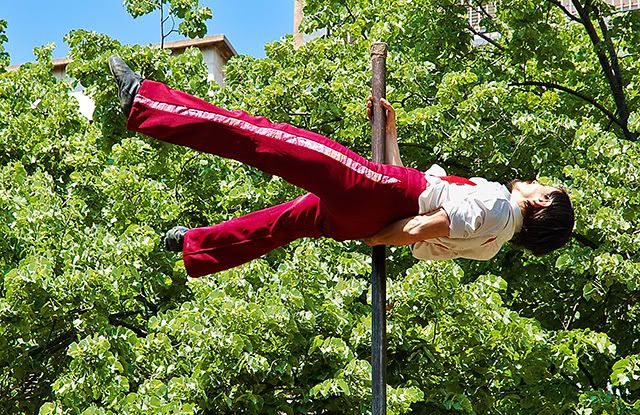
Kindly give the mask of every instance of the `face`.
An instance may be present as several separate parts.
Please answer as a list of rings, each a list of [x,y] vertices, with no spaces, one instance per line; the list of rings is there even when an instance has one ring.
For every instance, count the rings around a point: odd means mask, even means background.
[[[525,200],[537,205],[545,205],[550,202],[548,200],[548,195],[554,191],[559,190],[555,187],[542,185],[534,181],[524,181],[514,180],[509,185],[514,196],[521,200]]]

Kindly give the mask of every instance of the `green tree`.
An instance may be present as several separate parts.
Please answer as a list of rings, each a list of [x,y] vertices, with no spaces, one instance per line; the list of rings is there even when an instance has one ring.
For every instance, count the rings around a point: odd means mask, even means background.
[[[80,117],[69,86],[51,77],[50,46],[38,49],[38,62],[0,76],[0,186],[0,409],[10,414],[139,414],[144,413],[367,414],[370,400],[370,348],[369,249],[356,241],[302,240],[238,268],[193,281],[185,277],[181,262],[160,249],[160,234],[173,224],[208,225],[289,199],[300,191],[279,180],[233,162],[127,133],[106,63],[107,56],[118,52],[142,74],[226,107],[245,110],[326,134],[366,155],[371,142],[364,104],[370,82],[368,49],[374,38],[389,42],[388,96],[398,110],[400,144],[406,164],[422,169],[435,161],[456,174],[506,181],[518,176],[566,186],[574,200],[577,216],[576,239],[557,254],[539,259],[508,246],[491,262],[415,262],[404,247],[389,249],[389,414],[492,414],[631,414],[640,412],[639,317],[639,150],[637,142],[640,13],[617,13],[600,0],[574,1],[575,15],[555,1],[503,0],[482,22],[493,34],[475,48],[464,5],[457,1],[413,0],[327,2],[306,0],[306,31],[327,27],[329,35],[294,49],[291,37],[266,46],[267,58],[235,57],[227,67],[225,88],[208,83],[201,54],[195,49],[173,58],[166,50],[123,46],[103,35],[78,30],[67,35],[73,60],[68,69],[97,102],[94,124]]]
[[[209,7],[200,5],[200,0],[124,0],[124,5],[128,12],[135,18],[155,12],[159,13],[160,40],[161,46],[163,49],[165,39],[173,33],[177,33],[190,38],[202,37],[207,33],[206,21],[212,18],[212,12]],[[177,21],[179,21],[178,28],[175,27]],[[166,30],[170,22],[170,29]]]
[[[4,71],[5,69],[10,63],[9,54],[5,51],[4,44],[8,39],[5,33],[7,26],[7,20],[0,20],[0,71]]]

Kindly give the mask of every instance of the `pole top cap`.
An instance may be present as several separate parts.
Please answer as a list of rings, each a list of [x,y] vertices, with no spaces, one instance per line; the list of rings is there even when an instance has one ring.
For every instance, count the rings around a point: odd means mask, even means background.
[[[377,55],[381,55],[381,56],[386,58],[387,54],[388,45],[384,42],[380,41],[377,41],[372,44],[370,48],[370,52],[371,56]]]

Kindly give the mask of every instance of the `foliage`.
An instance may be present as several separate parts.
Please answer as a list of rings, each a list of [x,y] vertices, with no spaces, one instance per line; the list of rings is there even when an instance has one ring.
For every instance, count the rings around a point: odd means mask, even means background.
[[[164,41],[171,33],[178,33],[189,38],[204,37],[207,31],[206,21],[212,18],[212,12],[209,7],[200,5],[200,0],[124,0],[123,4],[127,11],[135,18],[155,12],[159,12],[160,16],[161,45]],[[167,31],[164,26],[171,20],[171,28]],[[175,26],[177,18],[180,22],[176,30]],[[165,7],[167,7],[166,16],[165,15]]]
[[[5,33],[7,26],[7,20],[0,20],[0,72],[3,72],[10,62],[9,54],[5,51],[4,44],[7,42],[8,38]]]
[[[306,1],[307,30],[326,28],[329,34],[295,49],[290,38],[266,46],[267,58],[236,57],[226,68],[226,88],[208,83],[202,57],[195,49],[173,58],[166,50],[123,46],[106,36],[79,30],[67,35],[73,61],[67,69],[97,102],[93,124],[80,116],[69,86],[51,77],[50,45],[38,50],[39,62],[0,76],[0,284],[0,409],[9,414],[131,414],[154,413],[367,414],[370,400],[370,337],[369,250],[360,243],[304,239],[241,267],[197,280],[186,279],[180,260],[160,249],[160,234],[176,222],[195,227],[215,223],[292,198],[301,192],[280,180],[232,162],[127,133],[115,99],[115,86],[106,68],[106,57],[117,51],[140,73],[229,108],[245,110],[326,134],[366,155],[370,144],[364,104],[370,80],[368,48],[374,38],[389,42],[388,96],[398,110],[400,144],[405,164],[422,169],[436,161],[453,174],[478,175],[505,182],[516,176],[567,186],[577,211],[576,237],[565,250],[540,259],[507,246],[492,262],[415,262],[404,247],[389,249],[388,316],[389,413],[545,414],[630,414],[640,412],[639,274],[640,172],[638,96],[640,12],[614,13],[602,0],[573,1],[580,13],[570,16],[553,1],[501,0],[495,16],[486,14],[483,25],[496,33],[474,48],[463,5],[454,0]]]

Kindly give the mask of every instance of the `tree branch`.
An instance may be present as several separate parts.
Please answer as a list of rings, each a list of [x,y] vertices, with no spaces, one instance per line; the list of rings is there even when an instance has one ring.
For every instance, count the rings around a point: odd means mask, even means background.
[[[627,124],[630,113],[629,112],[626,100],[624,88],[625,86],[618,59],[618,55],[608,30],[607,24],[597,8],[596,7],[595,11],[602,34],[609,54],[611,65],[621,96],[621,107],[619,111],[623,122]]]
[[[142,302],[145,307],[150,310],[154,313],[156,313],[159,311],[159,307],[155,304],[147,299],[145,293],[143,293],[138,295],[134,298]]]
[[[566,374],[563,372],[558,372],[563,379],[571,386],[580,391],[580,387],[578,387],[577,382],[572,379]]]
[[[348,12],[354,23],[357,21],[357,20],[350,9],[348,4],[348,0],[345,0],[343,3]]]
[[[109,321],[112,325],[125,327],[132,331],[139,337],[145,337],[147,336],[147,332],[143,329],[142,329],[124,321],[114,317],[110,316]]]
[[[591,374],[580,360],[578,360],[578,366],[579,368],[588,380],[590,385],[592,389],[598,389],[598,387],[595,382],[594,379],[593,375]]]
[[[594,8],[594,13],[603,36],[605,45],[609,54],[610,62],[612,71],[615,76],[619,87],[622,87],[622,76],[619,65],[617,53],[614,46],[608,31],[608,27],[598,8]]]
[[[179,32],[175,30],[175,17],[173,16],[171,16],[172,24],[171,30],[167,33],[167,37],[168,36],[173,32]]]
[[[109,316],[118,319],[130,317],[139,314],[141,314],[145,311],[141,309],[137,310],[125,311],[121,312],[112,314]]]
[[[574,232],[573,234],[573,238],[577,241],[583,245],[587,246],[595,250],[596,249],[600,246],[598,243],[592,241],[585,236]]]
[[[611,112],[593,98],[582,93],[565,86],[550,82],[530,81],[520,82],[511,83],[510,86],[537,86],[555,89],[568,93],[581,99],[597,108],[607,116],[611,121],[619,126],[624,130],[626,130],[626,126]]]
[[[505,51],[505,48],[497,42],[486,35],[485,34],[478,31],[470,24],[468,24],[467,27],[473,34],[478,36],[480,37],[495,47],[502,51]]]
[[[576,314],[578,307],[582,304],[584,300],[584,295],[580,294],[573,308],[572,309],[570,317],[567,323],[563,323],[564,329],[566,330],[570,330],[575,320]]]
[[[469,3],[469,1],[467,1],[467,6],[472,8],[477,8],[485,17],[489,19],[493,19],[494,16],[491,16],[486,10],[483,5],[481,1],[475,1],[474,4]]]
[[[165,21],[164,16],[164,7],[162,2],[160,2],[160,21],[161,41],[161,49],[164,49],[164,38],[165,40],[164,31],[164,25]]]
[[[597,56],[611,90],[617,109],[618,114],[621,119],[620,125],[626,138],[631,141],[636,141],[637,136],[628,130],[627,122],[629,115],[624,95],[622,84],[619,82],[611,63],[603,50],[600,46],[602,41],[598,35],[597,31],[589,16],[589,12],[591,5],[588,1],[584,8],[579,0],[571,0],[578,13],[593,45]],[[596,16],[599,16],[599,12],[596,6],[595,10]]]
[[[584,24],[582,20],[578,17],[573,14],[558,0],[546,0],[549,2],[555,5],[561,9],[565,15],[571,19],[572,20],[579,23]]]
[[[177,30],[175,30],[175,20],[174,16],[171,16],[171,15],[167,17],[167,20],[170,16],[172,22],[172,26],[171,28],[168,32],[164,33],[164,26],[163,29],[163,42],[164,44],[164,40],[169,37],[172,33],[179,33],[179,31]]]
[[[316,128],[322,126],[336,122],[342,121],[344,119],[341,117],[335,117],[335,118],[325,121],[316,125]]]
[[[49,354],[49,355],[53,354],[64,347],[69,344],[73,341],[73,336],[75,333],[75,329],[70,329],[57,337],[43,346],[39,346],[29,350],[27,354],[31,357],[38,357]]]

